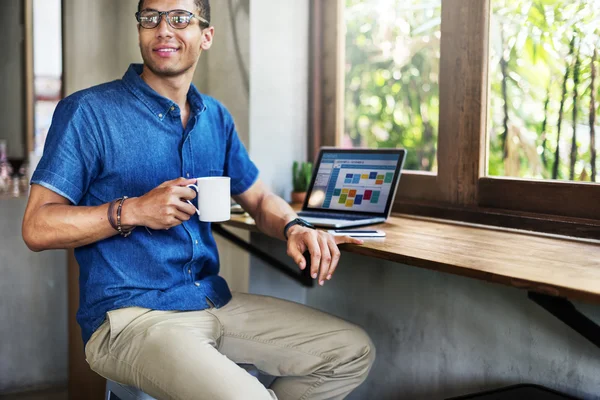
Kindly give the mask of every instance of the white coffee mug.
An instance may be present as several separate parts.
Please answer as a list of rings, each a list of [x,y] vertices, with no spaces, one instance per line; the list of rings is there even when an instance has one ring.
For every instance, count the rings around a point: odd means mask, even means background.
[[[189,185],[187,186],[194,189],[198,192],[197,199],[198,208],[195,207],[201,222],[220,222],[230,220],[230,177],[205,177],[197,179],[196,185]],[[192,206],[192,202],[188,201]]]

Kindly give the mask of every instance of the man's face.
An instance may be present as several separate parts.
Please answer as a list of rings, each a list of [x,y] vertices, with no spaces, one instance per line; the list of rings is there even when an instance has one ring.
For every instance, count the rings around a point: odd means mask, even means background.
[[[202,29],[198,19],[193,18],[186,29],[176,29],[170,26],[166,20],[166,16],[164,14],[160,23],[155,29],[146,29],[138,26],[139,36],[139,43],[144,64],[157,76],[177,76],[195,68],[202,50],[209,50],[212,40],[213,28]],[[196,15],[200,12],[195,7],[194,0],[145,0],[143,7],[144,11],[149,9],[159,11],[182,10],[190,11]]]

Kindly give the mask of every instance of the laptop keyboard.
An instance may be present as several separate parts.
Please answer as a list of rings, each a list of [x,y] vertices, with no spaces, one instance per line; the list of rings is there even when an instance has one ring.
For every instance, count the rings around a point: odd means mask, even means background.
[[[338,220],[341,219],[346,220],[353,221],[372,218],[367,216],[357,216],[352,214],[342,213],[323,213],[319,212],[301,211],[298,215],[302,217],[322,218],[327,219],[331,219],[333,218]]]

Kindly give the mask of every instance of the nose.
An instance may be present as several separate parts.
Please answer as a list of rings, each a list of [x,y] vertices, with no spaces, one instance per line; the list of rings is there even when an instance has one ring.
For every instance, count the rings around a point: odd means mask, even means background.
[[[168,24],[167,19],[167,15],[161,15],[161,20],[157,28],[156,29],[156,34],[157,38],[171,38],[173,35],[172,29],[170,25]]]

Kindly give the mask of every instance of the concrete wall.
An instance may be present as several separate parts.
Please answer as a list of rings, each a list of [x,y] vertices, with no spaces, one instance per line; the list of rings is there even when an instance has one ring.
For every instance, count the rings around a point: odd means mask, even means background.
[[[65,251],[50,251],[43,253],[34,253],[29,251],[21,238],[21,218],[24,213],[26,202],[24,198],[0,199],[0,394],[38,387],[66,385],[67,375],[67,303],[66,270],[67,260]]]
[[[134,14],[137,10],[137,0],[105,0],[101,1],[87,0],[65,0],[64,21],[65,28],[64,47],[65,62],[64,69],[65,75],[64,82],[66,95],[82,89],[116,79],[121,79],[131,62],[141,62],[141,57],[138,46],[136,22]]]
[[[334,280],[323,289],[310,289],[307,295],[307,304],[346,318],[366,328],[376,344],[378,357],[368,381],[350,399],[438,399],[521,383],[535,383],[586,399],[600,399],[600,350],[529,300],[525,291],[389,262],[379,261],[356,255],[344,254]],[[582,310],[600,322],[600,307],[583,305]]]
[[[25,105],[24,90],[24,62],[23,58],[24,50],[21,0],[3,0],[0,15],[0,24],[2,35],[0,42],[0,54],[4,55],[0,60],[0,100],[0,119],[2,123],[0,130],[0,139],[8,140],[8,157],[24,158],[26,152],[24,146],[25,129],[24,120]]]
[[[600,399],[600,350],[529,300],[525,291],[499,285],[347,253],[343,253],[340,264],[333,279],[323,287],[306,289],[257,260],[252,260],[250,292],[276,296],[309,305],[351,321],[365,328],[377,346],[377,359],[368,380],[352,394],[348,399],[413,400],[441,399],[521,383],[535,383],[586,399]],[[253,243],[269,251],[281,260],[286,260],[284,244],[254,233]],[[600,324],[600,305],[577,303],[577,308]]]

